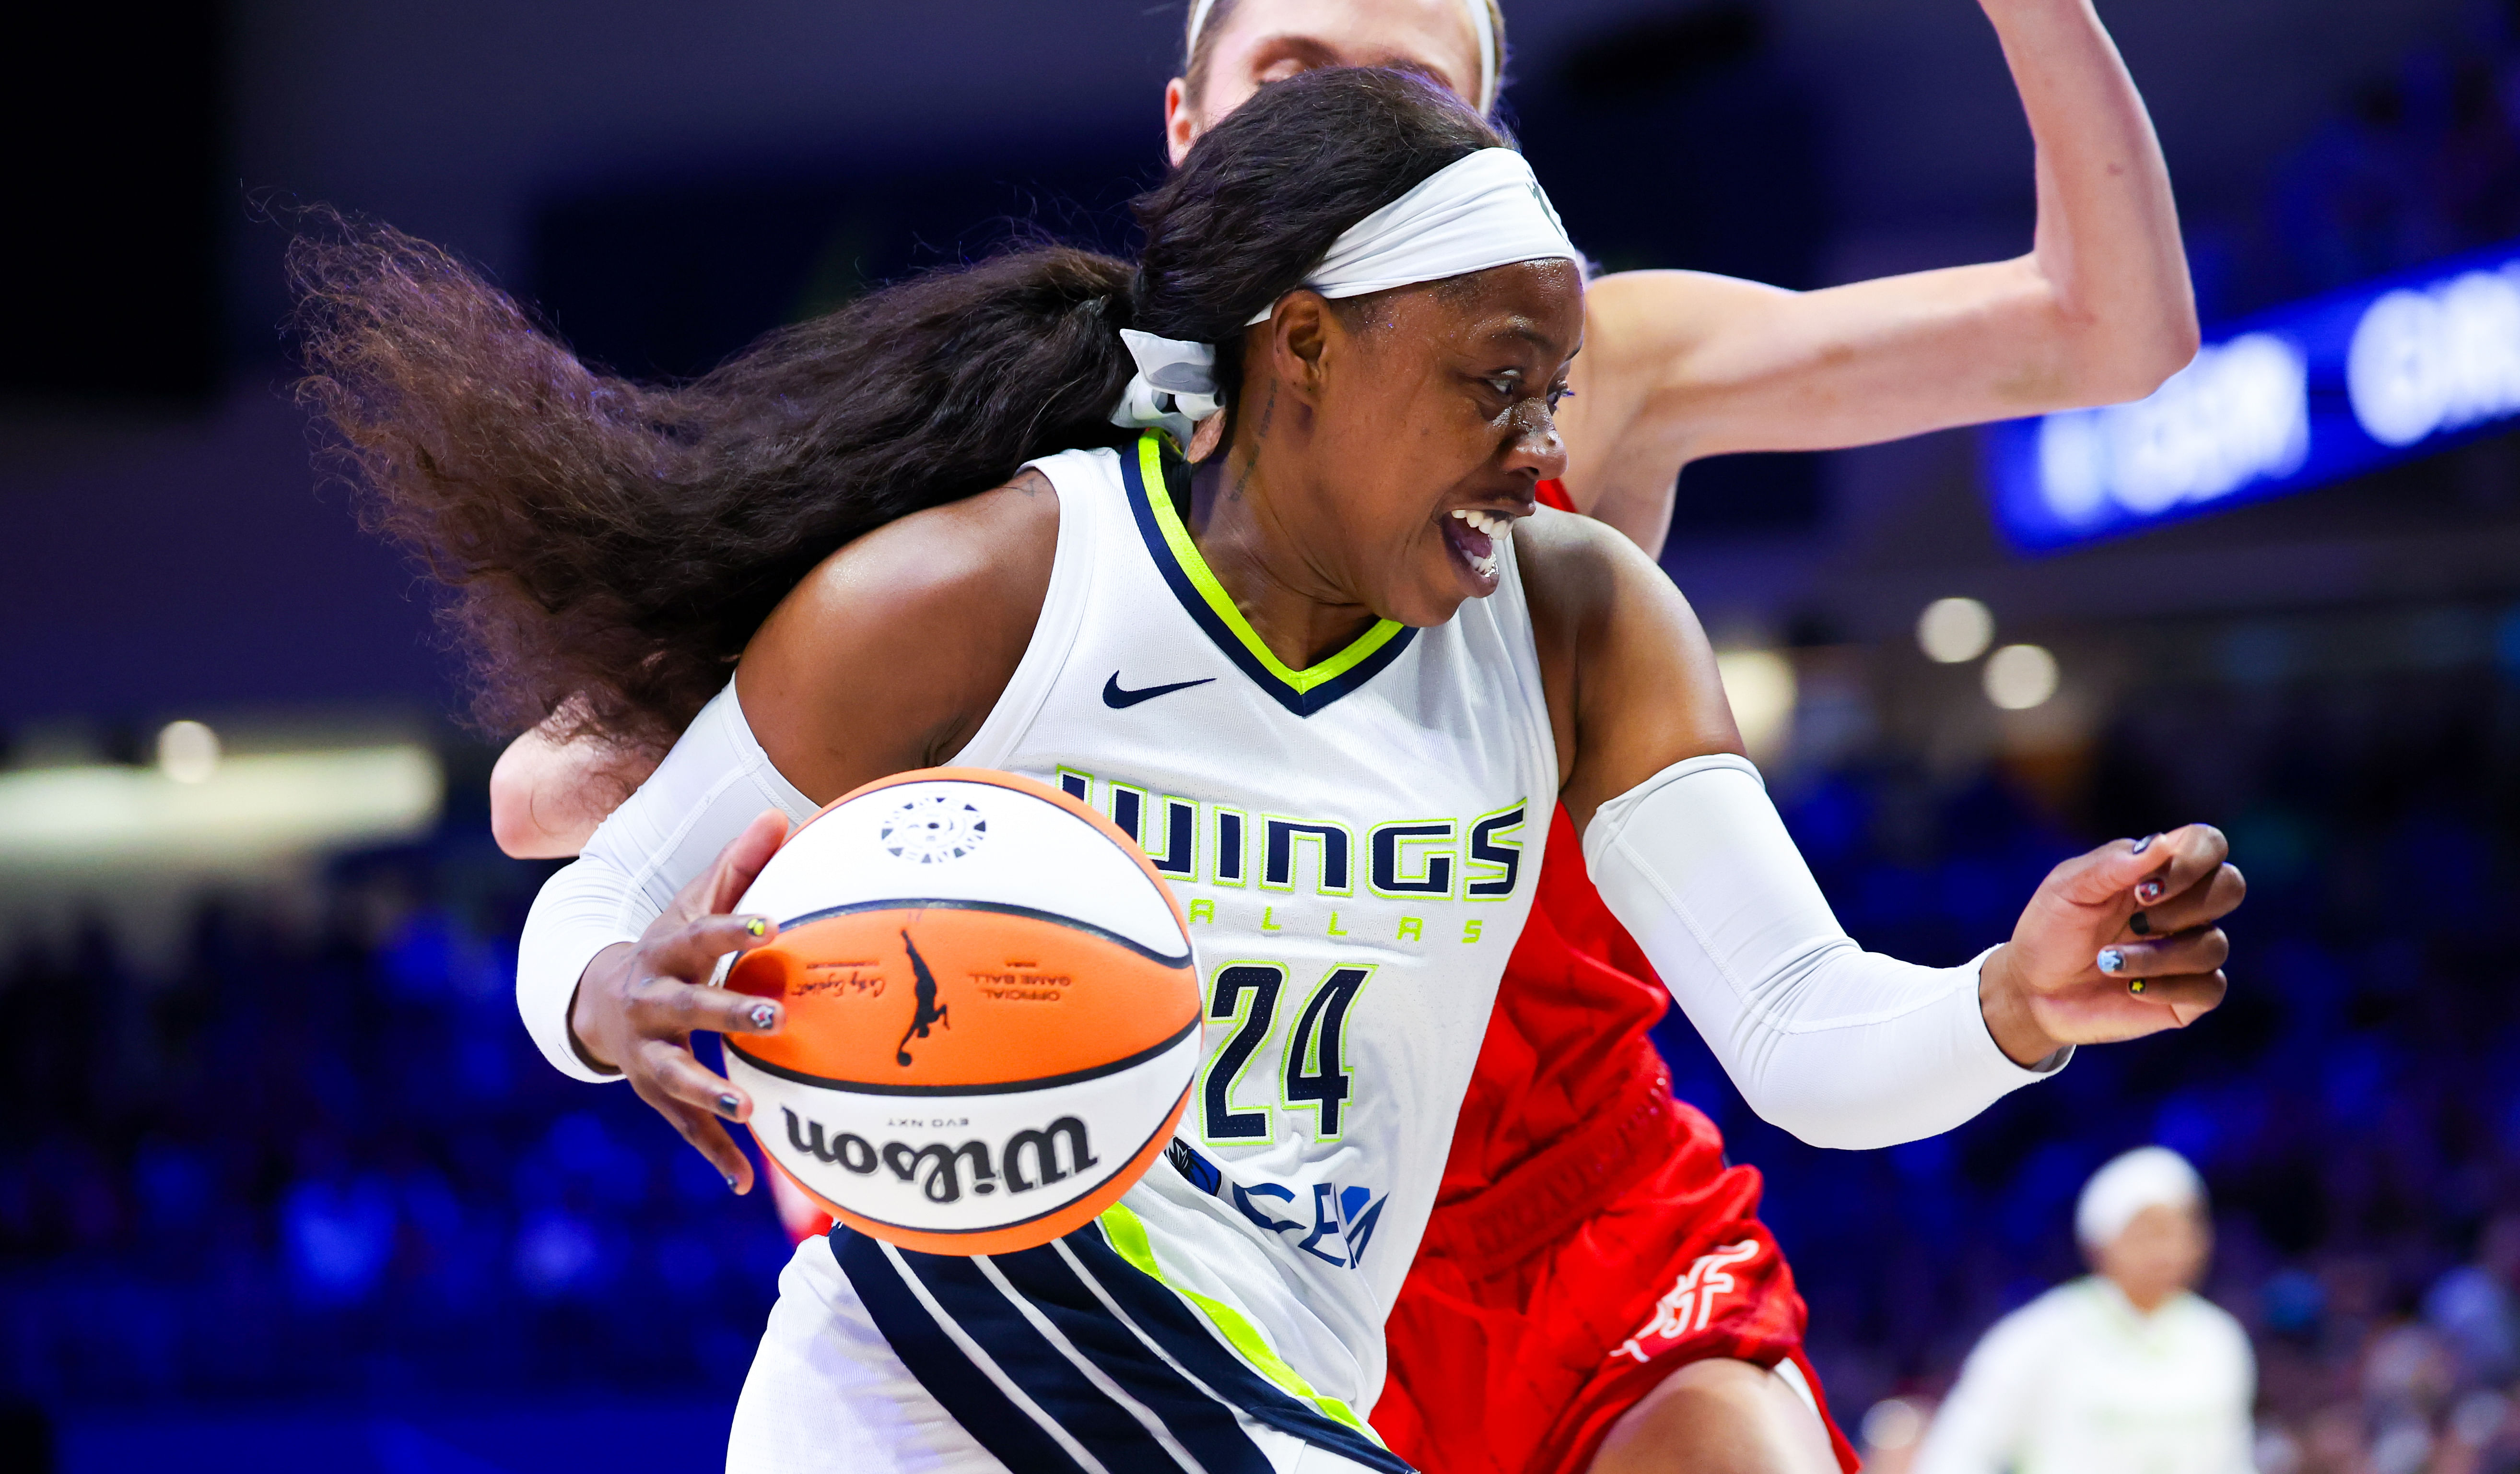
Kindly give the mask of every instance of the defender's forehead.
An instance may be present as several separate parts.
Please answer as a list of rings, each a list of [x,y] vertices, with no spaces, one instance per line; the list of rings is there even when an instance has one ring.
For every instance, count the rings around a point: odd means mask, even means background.
[[[1459,0],[1239,0],[1216,26],[1210,41],[1211,77],[1221,68],[1249,73],[1289,60],[1305,67],[1339,65],[1399,66],[1428,70],[1459,95],[1471,100],[1479,84],[1479,42],[1466,7]]]

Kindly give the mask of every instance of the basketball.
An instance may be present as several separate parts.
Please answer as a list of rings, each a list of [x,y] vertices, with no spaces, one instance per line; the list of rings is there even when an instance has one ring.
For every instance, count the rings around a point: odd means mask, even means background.
[[[1079,802],[1030,779],[987,770],[938,768],[904,774],[856,790],[797,828],[755,880],[740,907],[778,919],[781,934],[732,968],[727,987],[784,1002],[788,1022],[777,1036],[724,1040],[728,1073],[754,1100],[751,1128],[769,1161],[841,1223],[906,1248],[954,1255],[1006,1254],[1045,1243],[1086,1223],[1139,1180],[1171,1135],[1200,1057],[1199,1001],[1184,919],[1167,887],[1125,833]]]

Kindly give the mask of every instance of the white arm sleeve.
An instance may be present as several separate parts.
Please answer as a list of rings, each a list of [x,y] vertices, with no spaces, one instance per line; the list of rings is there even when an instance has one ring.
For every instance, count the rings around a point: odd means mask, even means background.
[[[777,807],[794,824],[810,817],[818,807],[777,772],[747,726],[731,683],[702,710],[651,777],[595,831],[579,858],[547,881],[531,909],[518,947],[518,1001],[526,1029],[550,1063],[566,1075],[589,1082],[619,1078],[593,1070],[572,1045],[568,1014],[580,977],[595,955],[615,943],[636,941],[681,888],[705,871],[725,846],[767,807]]]
[[[2000,1097],[2061,1067],[2070,1050],[2035,1070],[2017,1066],[1997,1047],[1982,1018],[1977,990],[1979,960],[1958,968],[1927,968],[1864,951],[1840,928],[1750,762],[1722,754],[1678,763],[1600,808],[1584,836],[1585,856],[1602,899],[1634,937],[1753,1110],[1815,1146],[1872,1149],[1932,1135],[1966,1122]]]

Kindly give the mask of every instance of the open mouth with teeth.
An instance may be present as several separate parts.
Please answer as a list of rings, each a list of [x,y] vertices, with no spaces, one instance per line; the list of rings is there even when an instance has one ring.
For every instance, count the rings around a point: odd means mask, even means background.
[[[1498,546],[1501,539],[1508,535],[1513,519],[1506,515],[1465,508],[1454,510],[1441,523],[1446,542],[1454,557],[1482,583],[1493,583],[1499,576]]]

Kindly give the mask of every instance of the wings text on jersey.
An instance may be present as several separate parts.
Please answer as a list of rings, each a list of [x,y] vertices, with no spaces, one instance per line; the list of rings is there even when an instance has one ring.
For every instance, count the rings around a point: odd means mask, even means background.
[[[1250,812],[1153,791],[1147,787],[1062,767],[1057,781],[1070,795],[1102,810],[1146,852],[1155,870],[1179,882],[1343,897],[1356,896],[1360,879],[1372,896],[1402,900],[1505,900],[1518,888],[1528,805],[1520,800],[1480,814],[1457,817],[1392,819],[1359,827],[1339,820]]]

